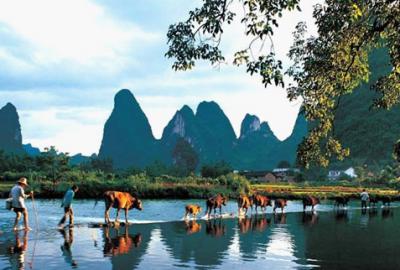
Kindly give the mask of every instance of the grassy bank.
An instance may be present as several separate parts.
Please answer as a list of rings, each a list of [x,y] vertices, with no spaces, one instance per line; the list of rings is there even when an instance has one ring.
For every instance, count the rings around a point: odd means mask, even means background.
[[[365,187],[366,189],[370,195],[379,197],[388,196],[395,200],[400,200],[400,194],[398,190],[388,188],[383,186],[379,187],[374,186],[364,187],[350,184],[345,185],[331,184],[318,182],[318,183],[305,184],[303,183],[297,184],[277,183],[271,184],[255,184],[251,185],[251,192],[257,192],[265,194],[275,198],[277,197],[291,199],[300,199],[307,195],[312,195],[324,199],[333,199],[338,196],[343,196],[358,199],[360,194]]]
[[[179,199],[192,198],[207,198],[218,193],[222,193],[232,198],[236,197],[241,193],[245,193],[249,191],[250,187],[249,183],[244,177],[234,174],[230,174],[213,179],[195,176],[181,177],[162,176],[160,177],[150,177],[144,174],[138,174],[125,177],[112,176],[102,177],[102,175],[88,175],[74,179],[55,182],[42,179],[30,179],[27,191],[34,190],[36,198],[60,198],[69,187],[74,184],[78,185],[80,190],[77,194],[77,198],[102,198],[102,194],[108,190],[126,191],[132,194],[136,194],[141,198],[175,198]],[[8,196],[9,191],[15,182],[13,181],[0,182],[0,196],[4,198]]]

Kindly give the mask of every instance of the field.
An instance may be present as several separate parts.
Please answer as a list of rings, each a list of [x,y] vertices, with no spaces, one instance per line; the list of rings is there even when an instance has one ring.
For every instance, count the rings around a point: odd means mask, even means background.
[[[327,185],[319,183],[314,183],[306,185],[304,184],[299,184],[275,183],[273,184],[255,184],[251,185],[251,192],[257,192],[264,193],[272,197],[280,197],[292,199],[299,199],[307,195],[312,195],[320,198],[327,199],[331,199],[337,196],[344,196],[354,198],[358,198],[364,187],[356,186]],[[400,194],[398,190],[391,189],[384,187],[365,187],[370,195],[379,197],[382,196],[389,196],[395,199],[400,199]]]

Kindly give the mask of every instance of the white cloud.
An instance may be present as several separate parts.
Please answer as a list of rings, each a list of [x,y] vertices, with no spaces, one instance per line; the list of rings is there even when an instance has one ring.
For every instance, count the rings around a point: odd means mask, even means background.
[[[128,51],[146,42],[153,42],[159,39],[160,35],[153,33],[148,33],[144,31],[134,23],[114,20],[102,7],[87,0],[73,0],[65,1],[43,0],[30,1],[14,0],[12,1],[0,1],[0,23],[4,24],[11,32],[25,43],[25,47],[32,50],[31,59],[23,59],[36,67],[51,68],[55,65],[63,64],[65,69],[71,68],[66,64],[73,64],[75,69],[94,68],[101,73],[115,73],[123,69],[126,64],[132,65],[134,59],[126,57]],[[0,49],[0,58],[2,54]]]

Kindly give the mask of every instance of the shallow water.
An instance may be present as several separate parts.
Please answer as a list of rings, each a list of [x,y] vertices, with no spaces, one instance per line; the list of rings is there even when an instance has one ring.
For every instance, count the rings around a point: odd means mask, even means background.
[[[144,212],[130,211],[130,221],[135,223],[128,228],[122,227],[120,229],[88,228],[89,222],[102,222],[104,206],[101,202],[95,208],[93,200],[77,200],[74,206],[76,227],[72,230],[67,229],[60,231],[55,228],[62,213],[59,200],[40,200],[35,203],[38,210],[39,224],[36,224],[34,212],[30,208],[30,224],[32,228],[39,227],[38,231],[11,233],[14,214],[4,209],[4,200],[0,200],[0,269],[69,269],[73,268],[97,270],[104,269],[167,269],[184,268],[207,269],[242,269],[246,267],[257,267],[257,269],[301,269],[319,267],[326,269],[400,269],[400,259],[398,255],[400,219],[400,209],[396,203],[389,208],[369,209],[363,214],[357,203],[353,203],[347,210],[334,210],[330,202],[323,202],[314,214],[310,212],[302,213],[301,202],[290,202],[284,214],[272,215],[270,207],[265,215],[254,215],[245,219],[233,218],[184,222],[182,218],[184,205],[188,203],[197,203],[204,205],[204,200],[144,200]],[[230,202],[223,211],[236,214],[237,208],[235,202]]]

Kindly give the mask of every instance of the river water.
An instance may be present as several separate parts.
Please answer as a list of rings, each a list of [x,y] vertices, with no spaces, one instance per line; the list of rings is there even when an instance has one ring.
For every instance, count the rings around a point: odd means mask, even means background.
[[[31,202],[27,202],[30,212],[30,226],[37,229],[27,233],[20,231],[16,233],[11,231],[14,213],[4,209],[5,201],[0,199],[0,269],[89,269],[93,270],[110,269],[238,269],[253,267],[257,269],[305,269],[319,267],[323,269],[400,269],[400,258],[398,249],[400,245],[400,209],[396,203],[389,208],[379,207],[362,212],[357,201],[352,203],[346,210],[335,210],[330,202],[323,202],[314,213],[309,212],[303,213],[301,202],[291,201],[284,214],[273,215],[268,208],[266,215],[252,215],[245,219],[231,218],[182,222],[184,205],[188,203],[198,203],[204,206],[204,200],[144,200],[144,210],[140,212],[135,210],[131,211],[129,219],[133,224],[126,228],[90,228],[90,223],[103,221],[104,204],[100,202],[95,208],[93,200],[76,200],[74,206],[76,227],[59,231],[56,226],[63,212],[59,200],[37,200],[36,205],[39,220],[37,225]],[[232,201],[223,209],[225,213],[237,213],[236,204]]]

